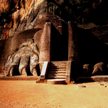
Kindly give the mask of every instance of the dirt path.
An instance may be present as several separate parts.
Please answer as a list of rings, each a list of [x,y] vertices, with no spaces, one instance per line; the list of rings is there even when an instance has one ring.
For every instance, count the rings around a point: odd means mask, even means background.
[[[36,84],[35,81],[14,81],[4,80],[6,81],[1,80],[0,83],[0,108],[108,108],[108,83],[91,83],[72,85],[60,85],[42,84]]]

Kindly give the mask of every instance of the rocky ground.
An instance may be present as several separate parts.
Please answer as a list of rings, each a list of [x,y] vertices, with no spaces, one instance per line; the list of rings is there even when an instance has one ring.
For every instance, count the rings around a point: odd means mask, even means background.
[[[1,80],[0,83],[0,108],[108,108],[108,83],[104,82],[99,82],[101,83],[96,82],[92,83],[72,84],[68,85],[60,85],[42,84],[36,84],[35,80],[31,81],[19,80]]]

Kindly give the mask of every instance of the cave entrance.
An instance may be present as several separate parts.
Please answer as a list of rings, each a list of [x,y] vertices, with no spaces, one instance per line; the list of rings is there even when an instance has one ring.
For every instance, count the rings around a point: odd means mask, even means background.
[[[51,31],[51,35],[50,50],[50,56],[51,54],[50,58],[51,56],[50,60],[53,61],[63,61],[68,60],[68,28],[66,24],[62,24],[61,29],[61,34],[52,24]]]

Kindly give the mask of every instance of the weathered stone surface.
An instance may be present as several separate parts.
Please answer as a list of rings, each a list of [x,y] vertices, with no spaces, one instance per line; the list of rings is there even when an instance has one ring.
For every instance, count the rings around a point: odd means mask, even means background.
[[[20,74],[22,74],[22,72],[25,68],[25,72],[27,75],[26,70],[26,68],[30,62],[30,71],[33,75],[34,70],[33,72],[33,68],[35,68],[39,61],[39,51],[38,51],[36,43],[33,42],[33,40],[28,40],[27,42],[23,43],[19,46],[19,50],[18,48],[15,52],[12,53],[14,54],[9,55],[8,60],[6,61],[5,68],[6,71],[4,72],[8,75],[10,74],[10,70],[13,66],[13,68],[16,66],[20,68],[18,69]],[[11,71],[15,72],[12,70],[11,70]]]
[[[103,65],[106,65],[102,62],[98,62],[100,63],[97,63],[94,65],[92,75],[101,75],[106,73],[104,72],[105,70],[105,66]]]
[[[42,14],[47,12],[48,13],[59,16],[60,17],[65,20],[72,20],[77,24],[88,25],[85,23],[91,22],[98,23],[107,22],[107,16],[108,16],[106,11],[107,9],[107,4],[108,4],[107,0],[100,0],[92,1],[86,0],[88,1],[82,0],[66,0],[68,1],[62,0],[51,0],[53,1],[47,0],[9,0],[0,0],[0,26],[2,29],[2,39],[8,38],[9,36],[13,36],[15,32],[22,31],[22,30],[32,28],[37,25],[40,21],[38,21],[38,19],[42,20],[44,16]],[[67,15],[63,14],[66,13]],[[100,14],[100,15],[97,14],[101,13]],[[104,18],[101,17],[103,16]],[[41,22],[42,24],[42,21]]]
[[[42,44],[42,40],[41,38],[44,31],[44,26],[46,22],[50,22],[51,24],[51,31],[52,29],[51,36],[51,42],[53,47],[51,47],[51,53],[47,52],[47,56],[53,60],[58,60],[67,59],[68,47],[67,42],[68,44],[68,38],[67,38],[69,33],[67,28],[68,22],[69,20],[73,22],[73,39],[75,46],[72,50],[74,49],[77,52],[73,52],[77,55],[78,62],[82,64],[93,64],[97,71],[99,69],[96,63],[99,61],[101,62],[102,61],[107,63],[108,45],[104,45],[103,41],[101,45],[101,42],[97,40],[100,39],[100,35],[106,37],[101,39],[105,39],[105,43],[108,43],[107,42],[106,36],[106,32],[103,34],[97,25],[98,24],[99,26],[108,22],[107,15],[107,14],[103,15],[102,12],[106,10],[103,9],[104,5],[106,6],[105,9],[107,9],[107,5],[106,7],[107,1],[105,0],[89,1],[85,2],[84,0],[66,0],[68,1],[62,0],[23,0],[0,0],[0,38],[2,39],[0,42],[0,67],[3,71],[7,66],[8,68],[6,74],[11,74],[12,76],[12,70],[17,67],[19,71],[20,75],[22,72],[20,71],[25,71],[29,64],[29,66],[32,74],[36,73],[35,66],[38,64],[39,60],[39,55],[41,52],[43,47]],[[89,71],[88,66],[83,66],[84,71]],[[101,9],[102,9],[101,14],[106,18],[103,18],[99,15],[98,14]],[[95,18],[95,12],[96,14],[97,12],[96,17],[100,16],[97,22]],[[98,22],[102,19],[106,19],[104,21],[100,22]],[[96,33],[96,29],[97,30],[101,33]],[[29,41],[34,41],[30,44]],[[70,54],[70,58],[74,56],[73,55],[71,56]],[[98,37],[98,39],[96,38],[94,37]],[[47,45],[45,47],[49,45],[47,43]],[[72,53],[68,52],[71,54],[74,54]],[[44,35],[46,35],[45,32]]]
[[[20,11],[18,7],[17,6],[17,11],[14,12],[12,16],[13,18],[13,27],[9,30],[13,31],[11,32],[14,36],[6,40],[4,45],[4,49],[1,53],[2,57],[1,58],[1,65],[5,71],[4,71],[6,75],[13,75],[13,71],[16,66],[19,68],[19,74],[24,74],[25,76],[26,70],[29,64],[30,68],[30,70],[32,74],[36,73],[35,70],[35,68],[39,61],[39,51],[42,53],[41,49],[43,48],[42,45],[42,40],[47,40],[47,37],[43,37],[46,39],[41,39],[41,35],[46,35],[48,34],[44,33],[45,31],[43,28],[46,22],[50,22],[52,23],[51,26],[53,25],[56,30],[57,28],[56,32],[62,33],[60,27],[62,27],[62,23],[60,22],[65,22],[61,18],[57,16],[55,12],[56,10],[55,6],[57,7],[55,3],[46,1],[44,1],[43,0],[38,2],[34,1],[33,5],[32,3],[31,11],[28,12],[26,16],[21,15],[21,8]],[[51,27],[50,27],[47,32],[50,32]],[[43,46],[46,46],[47,48],[47,43]],[[25,4],[21,4],[22,7]],[[49,56],[50,56],[50,52],[49,51]],[[33,41],[33,42],[30,41],[34,40]],[[19,18],[20,15],[20,20]],[[57,37],[60,38],[62,37]],[[49,42],[50,44],[50,39]],[[26,15],[25,13],[24,15]],[[48,35],[50,35],[49,33]],[[47,50],[49,50],[48,48]],[[47,56],[48,54],[47,55],[44,56]],[[30,61],[30,65],[29,63]],[[52,10],[53,9],[55,10]]]

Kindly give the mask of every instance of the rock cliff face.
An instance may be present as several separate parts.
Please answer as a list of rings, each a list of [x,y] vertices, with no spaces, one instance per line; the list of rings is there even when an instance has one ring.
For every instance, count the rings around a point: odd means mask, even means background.
[[[26,24],[30,25],[28,24],[32,23],[30,22],[34,20],[33,18],[35,18],[39,7],[43,1],[44,0],[0,0],[0,28],[2,29],[1,32],[1,39],[5,39],[9,37],[14,35],[15,32],[25,30],[22,28],[26,28],[27,30]],[[21,24],[24,27],[20,28]],[[37,11],[37,12],[33,12],[36,11]],[[29,17],[30,15],[30,19]],[[28,22],[27,20],[28,18]]]
[[[75,23],[79,24],[91,22],[98,23],[96,24],[106,23],[108,18],[107,9],[108,9],[106,4],[108,4],[107,1],[108,0],[96,0],[92,1],[88,0],[66,0],[45,0],[0,0],[0,26],[1,30],[0,33],[0,37],[1,39],[5,39],[9,37],[14,35],[14,33],[19,31],[22,30],[32,28],[36,25],[38,16],[41,17],[43,16],[39,15],[41,16],[38,15],[46,11],[47,11],[58,16],[63,18],[65,20],[71,20]]]
[[[17,68],[19,69],[17,69],[20,73],[25,75],[26,71],[26,68],[30,67],[30,71],[32,71],[32,74],[36,74],[35,69],[34,69],[38,63],[39,61],[39,55],[42,50],[41,48],[45,46],[40,44],[45,41],[45,39],[44,35],[50,36],[49,35],[51,31],[52,38],[53,37],[55,37],[52,42],[54,50],[50,50],[53,52],[51,54],[53,58],[57,59],[55,55],[58,53],[59,57],[63,57],[63,53],[66,59],[66,55],[62,52],[63,50],[67,55],[67,49],[64,51],[66,47],[67,41],[66,42],[68,34],[67,25],[68,27],[68,21],[71,21],[73,25],[76,28],[73,28],[75,34],[74,35],[76,36],[74,41],[77,47],[78,56],[80,60],[80,65],[84,64],[84,68],[86,67],[86,68],[90,67],[89,64],[92,65],[92,69],[84,69],[86,70],[92,70],[94,75],[97,71],[103,71],[103,67],[105,67],[106,69],[107,56],[106,46],[104,43],[108,43],[107,39],[106,35],[107,37],[108,32],[106,32],[108,28],[107,23],[108,25],[108,14],[106,10],[108,10],[108,8],[106,4],[108,4],[107,0],[72,0],[0,0],[0,41],[1,39],[0,46],[0,52],[1,50],[0,59],[0,65],[5,71],[4,73],[7,75],[13,75],[13,70]],[[99,28],[101,24],[102,29],[104,25],[104,27],[106,31],[101,31]],[[46,24],[46,22],[50,22],[50,24]],[[102,62],[106,62],[105,66],[102,66],[105,64]],[[44,40],[42,40],[42,37],[44,37]]]

